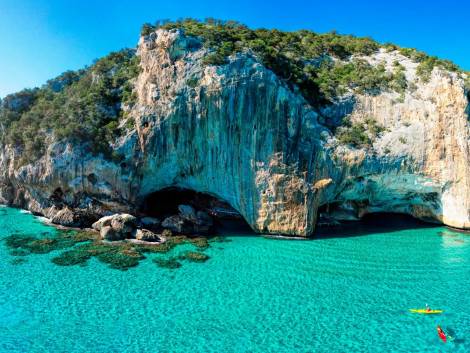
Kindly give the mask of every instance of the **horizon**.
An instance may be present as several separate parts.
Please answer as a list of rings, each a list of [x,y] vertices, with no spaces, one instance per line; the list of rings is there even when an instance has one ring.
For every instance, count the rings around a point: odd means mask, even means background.
[[[210,0],[196,6],[185,0],[180,2],[179,7],[144,0],[138,1],[140,6],[132,6],[126,1],[117,1],[112,8],[103,3],[95,4],[89,0],[65,3],[61,1],[25,0],[20,3],[9,0],[1,0],[0,5],[0,33],[4,39],[0,44],[0,51],[11,54],[0,56],[0,98],[23,89],[38,87],[67,70],[77,70],[92,64],[94,60],[126,47],[136,48],[142,24],[168,18],[172,21],[182,18],[190,17],[202,20],[209,17],[225,20],[234,20],[253,28],[276,28],[283,31],[307,29],[317,33],[325,33],[335,30],[340,34],[371,38],[382,44],[390,42],[402,47],[411,47],[440,58],[450,60],[466,71],[470,71],[470,47],[460,46],[470,34],[470,30],[465,27],[464,17],[470,8],[470,4],[461,4],[457,1],[447,2],[445,6],[441,4],[427,4],[426,8],[401,0],[395,2],[393,7],[366,1],[336,1],[331,4],[293,0],[281,14],[276,5],[285,5],[279,1],[272,1],[269,8],[259,2],[249,5],[254,10],[247,14],[245,5],[250,2],[243,0],[237,5],[224,5]],[[446,11],[456,7],[463,10],[446,17]],[[448,26],[431,26],[433,18],[445,25],[447,21]],[[407,8],[407,14],[401,13],[401,8]],[[343,8],[334,8],[336,4],[342,4]],[[139,10],[145,6],[147,11]],[[412,30],[415,35],[408,35]],[[390,29],[389,24],[396,25]],[[77,12],[84,16],[76,16]],[[306,10],[299,13],[299,9]]]

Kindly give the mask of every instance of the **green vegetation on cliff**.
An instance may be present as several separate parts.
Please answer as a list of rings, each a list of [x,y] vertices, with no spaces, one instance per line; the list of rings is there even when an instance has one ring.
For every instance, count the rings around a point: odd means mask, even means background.
[[[142,35],[148,35],[157,29],[182,29],[186,35],[200,38],[209,52],[203,60],[206,65],[222,65],[228,62],[228,56],[249,50],[256,55],[266,67],[270,69],[294,90],[298,88],[307,101],[315,107],[327,105],[348,92],[373,95],[386,90],[398,92],[403,99],[405,90],[415,84],[407,81],[404,67],[397,61],[388,69],[382,64],[371,65],[364,57],[372,55],[381,48],[391,51],[396,51],[418,63],[417,74],[422,82],[429,81],[433,68],[438,67],[452,71],[459,71],[458,67],[449,61],[429,56],[414,49],[400,48],[391,44],[382,45],[369,38],[362,38],[349,35],[340,35],[335,32],[319,34],[306,30],[285,32],[274,29],[251,29],[237,22],[209,19],[204,22],[192,19],[171,22],[158,21],[155,25],[145,24],[142,28]],[[90,67],[75,72],[69,71],[50,81],[40,88],[24,90],[6,97],[0,103],[0,144],[9,144],[21,152],[22,158],[18,163],[22,165],[40,158],[49,142],[61,140],[84,144],[92,154],[103,154],[107,159],[119,160],[119,156],[113,155],[110,145],[125,129],[133,128],[131,119],[121,128],[120,120],[124,114],[123,106],[132,105],[135,98],[133,92],[133,83],[139,72],[139,59],[130,48],[109,55],[97,61]],[[353,145],[369,144],[362,127],[344,126],[342,139]],[[187,82],[192,87],[197,86],[199,81],[195,78]],[[470,100],[470,78],[466,77],[467,90]]]
[[[210,53],[203,59],[207,65],[222,65],[227,63],[227,56],[249,49],[257,55],[266,67],[270,69],[291,86],[296,85],[307,100],[315,106],[328,104],[336,98],[350,90],[356,93],[367,94],[376,94],[384,90],[394,91],[403,95],[408,86],[403,66],[395,62],[393,72],[388,72],[382,64],[374,66],[359,57],[372,55],[382,47],[389,51],[397,50],[403,55],[419,63],[416,74],[426,83],[434,67],[439,67],[451,71],[459,71],[459,67],[447,60],[442,60],[411,48],[401,48],[392,44],[381,45],[372,39],[347,35],[340,35],[333,31],[325,34],[318,34],[308,30],[285,32],[274,29],[252,29],[235,21],[225,21],[213,19],[202,21],[190,18],[172,22],[158,21],[153,25],[148,23],[143,25],[141,35],[147,35],[160,28],[168,30],[175,29],[182,29],[186,35],[201,38],[205,47],[210,49]]]
[[[125,49],[102,58],[89,68],[75,72],[69,71],[50,81],[41,88],[24,90],[18,93],[7,96],[0,104],[0,142],[11,145],[22,150],[23,159],[22,164],[36,159],[43,155],[47,142],[47,136],[51,134],[57,140],[63,139],[76,143],[85,143],[92,153],[102,153],[111,157],[109,144],[120,132],[118,128],[118,121],[122,111],[122,104],[131,103],[134,98],[132,92],[132,81],[138,74],[138,58],[133,50]]]
[[[253,30],[244,25],[234,21],[224,21],[209,19],[204,22],[193,19],[188,19],[174,22],[158,22],[154,25],[146,24],[142,27],[141,35],[146,35],[159,28],[168,29],[182,29],[186,35],[202,38],[204,45],[212,51],[204,58],[204,62],[209,65],[222,65],[227,63],[227,57],[235,53],[250,49],[260,58],[265,66],[270,69],[291,86],[297,85],[304,96],[313,106],[326,104],[338,94],[344,91],[346,86],[363,91],[376,91],[384,87],[384,82],[390,81],[391,77],[384,81],[380,72],[363,60],[354,61],[344,67],[340,64],[335,63],[332,58],[345,60],[354,55],[370,55],[379,49],[379,44],[369,38],[361,38],[348,35],[340,35],[334,32],[319,34],[306,30],[302,30],[294,32],[285,32],[277,30],[259,29]],[[342,86],[336,87],[339,82]]]

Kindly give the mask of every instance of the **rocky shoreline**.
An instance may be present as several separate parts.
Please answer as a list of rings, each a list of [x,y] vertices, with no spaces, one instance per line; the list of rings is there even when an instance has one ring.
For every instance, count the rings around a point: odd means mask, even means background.
[[[138,265],[141,260],[145,259],[147,254],[160,254],[152,260],[157,266],[169,269],[175,269],[181,267],[183,261],[202,263],[208,260],[209,256],[203,252],[210,247],[212,242],[226,242],[225,238],[213,235],[211,231],[212,224],[212,218],[195,210],[191,205],[180,205],[178,214],[168,216],[161,223],[157,218],[146,216],[139,218],[129,214],[116,214],[103,217],[94,223],[91,228],[68,227],[63,225],[52,223],[50,219],[45,219],[46,223],[57,228],[58,232],[49,233],[43,232],[39,234],[17,233],[12,234],[4,239],[6,245],[14,259],[15,264],[23,264],[26,260],[25,256],[33,254],[45,254],[58,250],[63,252],[50,260],[55,264],[62,266],[86,265],[89,259],[95,258],[114,269],[125,270]],[[175,254],[165,255],[177,246],[184,244],[191,244],[195,250],[186,250]],[[205,234],[191,232],[186,234],[179,232],[181,223],[185,226],[185,230],[206,230]],[[178,220],[177,226],[166,219]]]
[[[209,235],[213,230],[214,221],[209,214],[201,210],[196,211],[193,206],[182,204],[178,206],[178,213],[173,215],[167,215],[162,221],[158,218],[145,215],[141,217],[137,217],[127,213],[120,213],[102,217],[96,221],[90,227],[74,227],[69,220],[75,218],[73,212],[69,209],[65,209],[65,212],[60,212],[50,219],[46,218],[50,224],[64,230],[92,231],[97,232],[100,236],[101,240],[109,242],[124,241],[128,241],[138,244],[144,244],[148,245],[164,243],[168,237],[176,235],[181,235],[189,237],[196,237],[202,235]]]

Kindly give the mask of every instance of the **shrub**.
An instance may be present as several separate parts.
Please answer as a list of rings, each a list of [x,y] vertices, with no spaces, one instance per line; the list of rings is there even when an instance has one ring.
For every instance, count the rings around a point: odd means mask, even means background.
[[[362,124],[354,124],[350,127],[339,127],[337,135],[338,140],[341,144],[345,144],[350,145],[354,147],[365,147],[371,145],[371,141],[369,137],[366,132],[366,130]]]
[[[365,119],[364,122],[370,135],[374,138],[384,131],[385,131],[384,127],[380,126],[374,118],[370,117],[369,117]]]
[[[199,82],[199,80],[197,76],[192,76],[191,78],[187,80],[187,85],[192,88],[198,87],[197,86]]]
[[[383,127],[378,124],[376,120],[372,117],[367,117],[363,122],[359,122],[351,123],[349,119],[343,119],[343,125],[337,129],[336,137],[341,144],[345,144],[350,145],[354,147],[367,147],[371,146],[374,139],[385,130]]]
[[[383,89],[388,88],[392,78],[386,71],[384,65],[379,65],[376,67],[372,66],[363,60],[356,59],[346,63],[336,62],[338,63],[324,62],[322,63],[316,75],[315,81],[323,95],[329,100],[346,93],[348,89],[363,94],[377,94]]]
[[[416,71],[417,76],[424,82],[429,82],[431,75],[432,72],[437,63],[437,58],[433,57],[429,57],[420,62],[420,63],[417,68]]]
[[[408,87],[408,84],[407,79],[405,73],[405,69],[402,65],[397,62],[395,63],[394,64],[394,69],[392,78],[390,84],[390,88],[399,93],[404,93]]]

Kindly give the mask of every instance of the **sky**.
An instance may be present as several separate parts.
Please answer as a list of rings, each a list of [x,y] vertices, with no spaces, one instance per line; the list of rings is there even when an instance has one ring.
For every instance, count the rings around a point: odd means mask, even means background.
[[[352,34],[360,36],[369,36],[380,42],[392,42],[404,47],[413,47],[439,57],[452,60],[466,70],[470,70],[470,28],[469,24],[470,0],[396,0],[392,1],[370,0],[309,0],[270,1],[245,0],[219,1],[207,0],[131,0],[68,0],[0,0],[0,97],[19,90],[38,86],[65,71],[78,69],[90,64],[95,59],[125,47],[136,47],[141,25],[145,22],[153,22],[158,19],[177,19],[182,17],[232,19],[243,23],[253,28],[277,28],[283,30],[309,29],[319,33],[335,30],[342,34]]]

